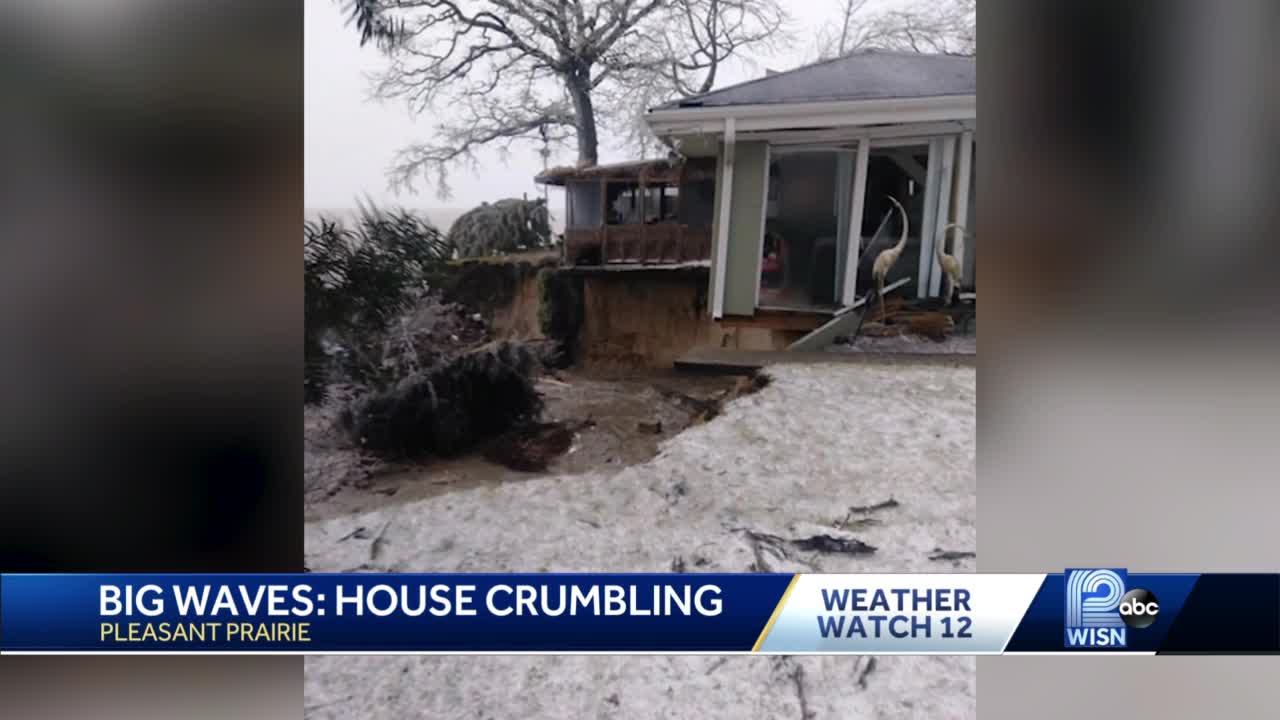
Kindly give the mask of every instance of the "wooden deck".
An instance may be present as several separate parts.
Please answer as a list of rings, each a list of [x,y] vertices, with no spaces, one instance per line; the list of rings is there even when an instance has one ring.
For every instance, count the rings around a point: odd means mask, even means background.
[[[718,322],[722,328],[765,328],[775,330],[802,332],[810,332],[830,322],[834,315],[833,311],[801,311],[758,309],[752,316],[724,315]]]
[[[767,366],[777,364],[817,364],[821,363],[899,365],[933,365],[975,367],[977,356],[952,354],[795,351],[786,350],[772,351],[740,350],[705,346],[694,348],[674,362],[675,369],[688,372],[736,375],[747,375]]]

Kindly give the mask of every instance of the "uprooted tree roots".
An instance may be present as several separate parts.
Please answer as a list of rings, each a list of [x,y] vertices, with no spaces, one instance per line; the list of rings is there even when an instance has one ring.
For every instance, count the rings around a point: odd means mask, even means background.
[[[503,342],[481,348],[407,377],[388,390],[378,392],[356,402],[341,415],[340,424],[362,449],[387,459],[398,460],[420,459],[431,456],[450,457],[465,453],[487,439],[500,435],[519,425],[536,420],[542,409],[542,399],[534,388],[533,375],[539,361],[531,350],[517,343]]]
[[[710,398],[696,398],[673,389],[665,388],[657,388],[658,392],[667,398],[687,408],[694,413],[693,424],[707,422],[719,416],[730,401],[743,396],[753,394],[769,386],[772,382],[772,377],[763,371],[758,371],[739,379],[735,385]]]
[[[486,444],[482,451],[483,456],[490,461],[516,471],[529,473],[544,472],[552,461],[569,450],[578,430],[589,423],[556,423],[535,423],[520,426]]]

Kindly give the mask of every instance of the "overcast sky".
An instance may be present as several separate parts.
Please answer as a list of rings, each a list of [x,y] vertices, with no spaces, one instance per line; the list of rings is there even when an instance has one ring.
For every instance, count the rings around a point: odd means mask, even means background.
[[[388,190],[385,172],[396,150],[416,140],[430,139],[430,118],[412,118],[403,104],[392,100],[384,103],[369,100],[367,74],[383,67],[385,61],[373,47],[360,48],[355,30],[347,26],[341,5],[333,0],[306,0],[305,103],[306,204],[308,208],[347,208],[357,198],[367,195],[379,203],[418,208],[447,206],[466,209],[485,201],[538,193],[532,179],[543,165],[535,147],[517,146],[504,164],[495,151],[480,154],[481,176],[460,168],[450,176],[455,196],[445,203],[437,199],[432,188],[419,186],[416,194],[396,195]],[[721,75],[717,88],[763,75],[765,67],[780,70],[799,66],[814,56],[813,37],[822,24],[836,21],[839,0],[796,0],[788,3],[797,28],[797,46],[783,55],[756,58],[759,69],[733,67]],[[603,139],[601,163],[627,159]],[[572,163],[575,158],[571,150],[562,157],[552,157],[552,164]]]

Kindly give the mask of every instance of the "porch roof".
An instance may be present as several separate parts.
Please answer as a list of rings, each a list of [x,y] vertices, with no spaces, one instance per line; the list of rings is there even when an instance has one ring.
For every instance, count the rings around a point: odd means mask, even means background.
[[[973,57],[869,50],[771,75],[693,97],[657,106],[654,111],[701,108],[870,100],[911,99],[947,96],[976,95],[976,63]]]
[[[678,180],[680,168],[680,161],[669,159],[648,159],[582,167],[567,166],[552,168],[541,173],[534,178],[535,183],[556,186],[562,186],[573,180],[607,179],[616,180],[638,180],[643,179],[657,182]]]
[[[572,181],[589,180],[613,180],[643,182],[649,184],[678,184],[683,174],[690,179],[714,178],[715,168],[696,163],[688,163],[679,158],[662,158],[655,159],[635,160],[594,166],[580,167],[567,166],[548,169],[534,178],[535,183],[553,186],[563,186]]]

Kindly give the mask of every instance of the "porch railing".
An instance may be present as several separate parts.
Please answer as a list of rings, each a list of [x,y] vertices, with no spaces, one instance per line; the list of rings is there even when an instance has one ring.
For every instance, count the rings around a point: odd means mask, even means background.
[[[691,226],[673,222],[600,226],[592,228],[568,228],[565,232],[566,258],[569,263],[577,265],[612,264],[635,264],[650,265],[675,264],[710,260],[711,228],[707,226]]]

